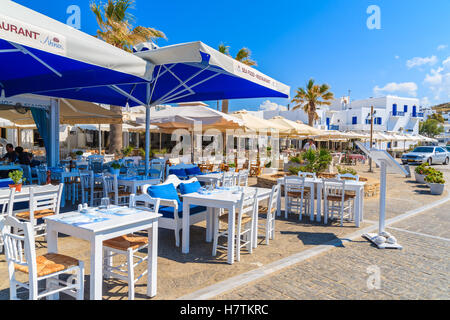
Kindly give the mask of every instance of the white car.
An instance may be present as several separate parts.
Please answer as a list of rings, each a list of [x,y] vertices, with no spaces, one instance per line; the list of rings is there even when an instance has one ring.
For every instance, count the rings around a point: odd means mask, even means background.
[[[417,147],[411,152],[404,154],[401,159],[403,164],[410,164],[419,163],[417,164],[428,163],[429,165],[434,164],[443,164],[448,165],[450,161],[450,154],[445,148],[437,146],[421,146]]]

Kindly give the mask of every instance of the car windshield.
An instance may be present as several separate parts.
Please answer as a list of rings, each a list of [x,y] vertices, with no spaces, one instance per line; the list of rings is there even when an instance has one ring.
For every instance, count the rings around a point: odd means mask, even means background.
[[[434,149],[433,147],[419,147],[415,148],[413,152],[424,153],[431,153],[435,150]]]
[[[446,150],[450,152],[450,146],[448,146],[447,145]]]

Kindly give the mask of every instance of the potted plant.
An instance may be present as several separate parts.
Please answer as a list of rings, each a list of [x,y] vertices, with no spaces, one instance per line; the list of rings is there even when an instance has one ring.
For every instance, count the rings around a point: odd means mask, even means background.
[[[125,148],[122,151],[123,156],[126,157],[130,156],[134,149],[134,147],[133,146],[129,146]]]
[[[16,192],[20,192],[21,191],[22,183],[25,182],[26,178],[23,178],[23,172],[20,170],[16,170],[9,172],[8,177],[13,180],[14,184],[8,186],[11,188],[15,187],[16,188]]]
[[[432,168],[426,163],[420,165],[415,168],[415,176],[416,182],[421,183],[425,183],[425,178],[432,170]]]
[[[121,164],[117,162],[113,162],[110,166],[110,172],[115,175],[119,175],[120,174],[120,170],[122,166]]]
[[[445,180],[443,179],[443,175],[441,171],[434,170],[434,171],[430,173],[425,177],[425,181],[426,181],[430,188],[430,191],[432,195],[440,195],[443,193],[445,185]]]
[[[77,155],[77,159],[80,160],[82,160],[83,151],[79,150],[74,153]]]

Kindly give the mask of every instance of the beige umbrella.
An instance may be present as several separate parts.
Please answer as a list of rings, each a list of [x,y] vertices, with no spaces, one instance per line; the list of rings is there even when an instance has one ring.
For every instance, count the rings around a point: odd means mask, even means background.
[[[246,110],[242,110],[231,114],[242,121],[246,131],[256,131],[256,132],[260,131],[267,130],[267,134],[271,133],[270,129],[278,130],[278,134],[283,136],[287,136],[293,133],[292,128],[280,124],[276,122],[257,117],[247,112]]]
[[[318,129],[308,125],[303,124],[301,121],[292,121],[281,116],[276,116],[269,120],[271,121],[288,128],[292,131],[295,136],[300,136],[319,135],[323,133],[323,130]]]

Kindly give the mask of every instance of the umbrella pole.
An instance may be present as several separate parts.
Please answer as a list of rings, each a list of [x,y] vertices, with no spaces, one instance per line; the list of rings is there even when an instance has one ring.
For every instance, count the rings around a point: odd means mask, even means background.
[[[146,114],[145,143],[145,176],[148,177],[149,168],[150,152],[150,107],[148,104],[146,107]]]
[[[101,128],[101,124],[99,124],[99,155],[103,154],[102,153],[102,140],[101,142],[102,137]]]

